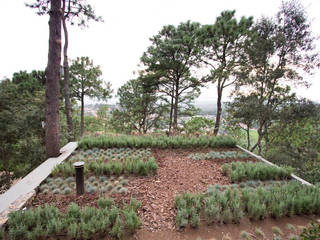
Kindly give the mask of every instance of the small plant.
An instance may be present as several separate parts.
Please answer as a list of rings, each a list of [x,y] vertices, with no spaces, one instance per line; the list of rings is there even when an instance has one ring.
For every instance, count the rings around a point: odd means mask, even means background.
[[[307,228],[303,226],[303,227],[300,228],[304,230],[303,231],[301,234],[301,240],[318,240],[320,237],[320,224],[316,224],[313,222],[311,222],[311,226]]]
[[[127,192],[127,188],[123,187],[122,187],[118,190],[119,191],[117,192],[122,194]]]
[[[74,177],[68,177],[65,181],[69,184],[75,181]]]
[[[42,192],[44,189],[48,189],[50,187],[46,184],[42,184],[39,188]]]
[[[63,194],[67,195],[71,193],[73,191],[68,187],[67,187],[63,190]]]
[[[88,188],[87,191],[88,193],[92,193],[91,194],[96,192],[97,191],[97,187],[93,186],[92,186]]]
[[[178,229],[185,228],[187,226],[188,222],[188,211],[185,209],[182,209],[178,210],[176,218],[176,225]]]
[[[282,230],[278,227],[277,226],[273,226],[272,228],[272,232],[276,235],[278,236],[282,236],[283,234]]]
[[[240,236],[241,238],[245,240],[249,240],[250,238],[250,234],[249,233],[245,231],[241,231]]]
[[[264,239],[265,238],[265,234],[262,230],[261,228],[255,228],[255,232],[257,236],[258,237]]]
[[[128,180],[124,179],[123,178],[120,182],[121,185],[123,186],[127,186],[128,184]]]
[[[286,226],[289,231],[296,232],[296,230],[295,226],[291,224],[287,224]]]
[[[105,198],[99,198],[97,204],[98,202],[98,205],[99,207],[104,209],[105,208],[110,208],[114,203],[113,199],[107,197]]]
[[[117,217],[115,223],[112,228],[110,232],[110,235],[115,238],[121,239],[124,233],[123,230],[122,222],[119,217]]]
[[[107,191],[108,191],[112,190],[113,186],[110,182],[106,187]]]
[[[57,188],[53,190],[52,193],[55,194],[60,194],[60,190]]]
[[[196,228],[199,226],[200,222],[200,215],[196,212],[197,211],[193,208],[192,207],[193,211],[191,211],[190,222],[191,227]]]
[[[91,176],[89,179],[90,182],[92,183],[96,180],[95,176]]]
[[[299,236],[298,236],[294,234],[290,234],[288,238],[288,240],[299,240]]]

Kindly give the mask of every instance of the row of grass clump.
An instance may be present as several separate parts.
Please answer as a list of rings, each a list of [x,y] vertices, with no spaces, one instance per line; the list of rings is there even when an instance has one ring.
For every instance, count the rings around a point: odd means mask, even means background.
[[[122,147],[123,148],[129,147],[134,148],[159,148],[163,149],[168,148],[190,148],[209,147],[213,148],[218,147],[235,147],[236,144],[235,140],[228,136],[203,136],[197,137],[175,136],[156,136],[134,136],[123,135],[119,136],[109,136],[87,137],[82,138],[79,144],[79,148],[86,150],[86,149],[99,148],[105,149],[114,147],[118,148]]]
[[[84,170],[84,174],[87,175],[91,173],[97,175],[108,175],[106,176],[114,175],[131,174],[145,176],[149,174],[154,174],[157,172],[158,166],[154,158],[152,157],[148,158],[148,160],[144,161],[140,158],[136,157],[129,157],[122,161],[113,161],[105,162],[100,159],[95,160],[85,161]],[[73,165],[73,161],[69,161],[58,165],[53,169],[52,174],[55,177],[61,176],[66,177],[74,176],[75,172]]]
[[[283,185],[271,185],[267,187],[260,187],[256,189],[246,187],[242,189],[235,188],[233,189],[229,188],[223,191],[218,187],[215,186],[208,189],[206,193],[197,195],[188,193],[175,196],[175,206],[177,209],[176,222],[177,228],[181,228],[185,227],[189,224],[193,227],[197,227],[200,222],[200,216],[203,214],[208,224],[217,223],[238,223],[246,214],[250,220],[261,220],[267,217],[279,218],[284,216],[320,214],[320,189],[315,187],[303,185],[293,181]]]
[[[208,153],[198,153],[190,154],[189,157],[190,159],[197,160],[203,160],[220,159],[239,159],[250,158],[250,155],[244,152],[232,151],[218,152],[212,151]]]
[[[281,167],[271,166],[264,163],[256,162],[234,162],[230,163],[226,163],[222,165],[223,174],[227,175],[232,183],[245,181],[252,180],[259,180],[263,181],[268,180],[285,180],[290,178],[293,171],[292,167]]]
[[[74,203],[70,204],[66,213],[62,213],[56,208],[47,204],[43,207],[32,208],[24,212],[20,211],[13,212],[9,214],[8,224],[9,226],[9,237],[11,240],[28,239],[38,239],[57,238],[61,235],[66,235],[72,239],[95,239],[107,234],[114,238],[120,239],[124,236],[125,232],[132,233],[142,224],[137,214],[137,210],[141,205],[141,203],[132,198],[129,204],[124,204],[121,209],[115,205],[113,200],[109,198],[100,198],[97,203],[98,208],[85,206],[81,209],[78,205]]]
[[[118,178],[111,176],[109,178],[103,175],[98,177],[94,176],[88,177],[90,178],[85,179],[85,191],[89,193],[101,192],[102,193],[126,193],[127,191],[128,180],[121,176]],[[70,177],[66,178],[56,177],[58,178],[47,178],[44,184],[39,187],[40,192],[44,194],[62,194],[66,195],[75,193],[76,185],[74,177]]]
[[[71,159],[77,159],[81,161],[86,160],[99,159],[105,161],[113,161],[120,160],[120,161],[130,157],[136,157],[140,158],[144,160],[150,157],[151,155],[151,149],[149,148],[145,149],[127,148],[116,148],[102,149],[94,148],[92,149],[82,150],[82,149],[74,153]]]

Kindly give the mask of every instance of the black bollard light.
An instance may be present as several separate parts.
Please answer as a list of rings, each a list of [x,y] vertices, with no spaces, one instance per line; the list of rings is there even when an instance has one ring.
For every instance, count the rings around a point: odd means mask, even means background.
[[[81,195],[84,194],[84,162],[80,161],[81,162],[76,162],[72,165],[75,167],[76,177],[76,189],[77,195]]]

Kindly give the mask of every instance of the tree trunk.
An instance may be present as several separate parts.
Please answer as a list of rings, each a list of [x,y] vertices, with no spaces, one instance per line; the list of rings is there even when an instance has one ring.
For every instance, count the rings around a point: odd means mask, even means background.
[[[176,82],[175,91],[174,103],[174,107],[173,124],[174,132],[178,131],[177,130],[178,118],[177,120],[178,116],[178,110],[179,94],[179,81]]]
[[[173,95],[174,89],[174,82],[173,85],[171,100],[170,110],[169,125],[169,134],[171,134],[172,127],[173,113],[173,107],[174,99]]]
[[[258,135],[258,140],[256,144],[252,147],[250,151],[252,152],[258,147],[259,150],[258,151],[259,156],[261,153],[261,148],[262,132],[262,127],[264,126],[259,126],[258,131],[257,129]]]
[[[61,14],[62,16],[61,7],[61,1],[56,0],[56,1],[51,0],[51,4],[49,26],[49,45],[48,62],[46,70],[46,137],[46,158],[56,157],[60,154],[59,147],[59,85],[60,73],[61,51]]]
[[[218,93],[217,104],[217,112],[215,124],[214,133],[215,137],[218,134],[220,126],[220,124],[222,109],[221,103],[222,97],[222,87],[220,85],[220,80],[218,80],[217,93]]]
[[[81,116],[80,131],[80,135],[82,138],[84,131],[84,95],[85,94],[81,93]]]
[[[63,53],[64,51],[64,60],[63,64],[64,70],[64,89],[65,107],[66,115],[68,131],[68,140],[70,141],[74,141],[73,127],[71,110],[70,101],[70,93],[69,86],[70,78],[68,61],[68,57],[67,53],[68,49],[68,33],[65,19],[64,16],[62,20],[65,39]]]
[[[247,134],[247,148],[249,151],[250,147],[250,143],[251,145],[250,140],[250,128],[248,125],[246,130]]]

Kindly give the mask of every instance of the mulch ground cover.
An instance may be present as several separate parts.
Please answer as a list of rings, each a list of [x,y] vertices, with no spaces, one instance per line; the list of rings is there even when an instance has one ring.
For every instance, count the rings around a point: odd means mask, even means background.
[[[196,193],[205,192],[209,184],[230,184],[228,178],[224,176],[221,169],[221,165],[227,162],[235,161],[235,159],[196,160],[193,160],[188,157],[191,153],[196,153],[200,152],[204,153],[212,151],[212,149],[196,149],[192,150],[186,149],[153,149],[152,154],[155,158],[159,166],[158,170],[156,175],[144,177],[140,177],[130,176],[126,178],[129,180],[128,191],[124,194],[115,194],[108,195],[114,198],[116,202],[120,203],[123,201],[128,202],[132,196],[142,202],[142,206],[139,210],[139,215],[143,222],[142,229],[147,230],[152,232],[160,230],[175,230],[175,219],[174,196],[179,193],[188,192]],[[47,203],[56,206],[64,213],[70,203],[74,202],[81,206],[95,206],[97,199],[104,195],[97,193],[91,194],[87,193],[81,196],[57,194],[43,194],[39,193],[28,206],[41,206]],[[234,150],[236,149],[217,149],[221,151]],[[241,159],[241,161],[253,161],[253,159]]]
[[[204,153],[212,151],[212,149],[195,149],[191,150],[183,149],[153,149],[152,154],[155,158],[159,166],[158,170],[156,175],[141,177],[129,176],[128,190],[125,194],[120,194],[114,193],[110,195],[119,204],[123,202],[129,202],[130,197],[134,197],[143,203],[138,213],[143,223],[140,230],[130,238],[135,239],[196,239],[197,235],[205,239],[216,235],[220,240],[226,232],[232,235],[237,235],[235,239],[239,239],[239,232],[241,228],[250,230],[250,228],[254,229],[255,225],[250,223],[247,219],[242,220],[239,225],[230,224],[221,226],[219,225],[209,227],[205,226],[201,226],[198,230],[185,229],[182,233],[175,230],[175,222],[176,210],[174,207],[174,198],[176,194],[187,192],[198,193],[206,191],[209,185],[218,184],[223,185],[230,184],[229,178],[222,174],[221,165],[227,162],[237,161],[233,159],[193,160],[188,157],[191,153]],[[58,207],[62,212],[66,211],[68,206],[71,202],[75,202],[81,206],[95,206],[99,197],[104,196],[103,194],[95,193],[91,194],[87,193],[81,196],[74,195],[50,194],[44,194],[38,193],[28,207],[33,206],[41,206],[46,203]],[[263,229],[270,227],[268,234],[272,236],[271,224],[285,224],[285,220],[276,220],[268,219],[263,222]],[[296,217],[296,225],[305,225],[313,218],[307,217]],[[241,161],[255,161],[253,158],[238,160]],[[217,149],[223,151],[235,151],[235,149]]]

